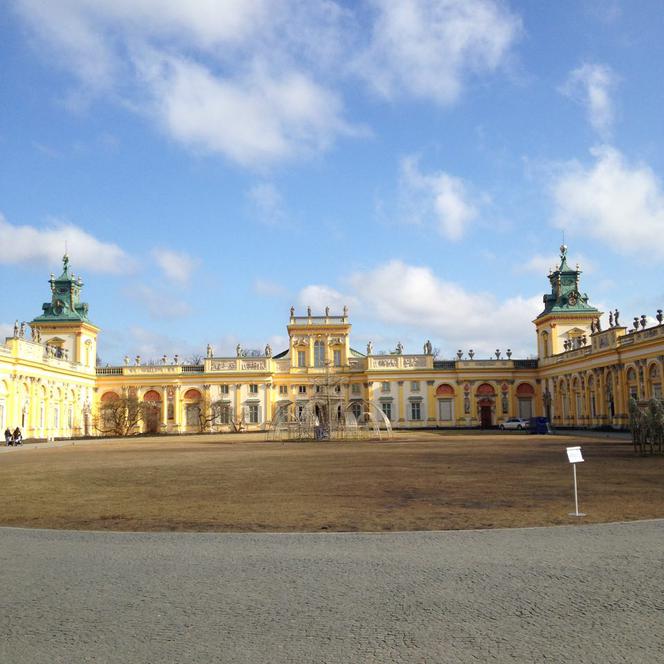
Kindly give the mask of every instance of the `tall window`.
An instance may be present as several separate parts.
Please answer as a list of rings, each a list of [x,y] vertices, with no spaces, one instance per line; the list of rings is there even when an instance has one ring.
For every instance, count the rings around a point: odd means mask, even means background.
[[[418,401],[411,401],[410,404],[410,411],[411,416],[410,419],[416,421],[421,419],[421,403]]]
[[[391,421],[392,417],[392,406],[391,402],[382,402],[381,405],[382,412],[384,413],[387,418],[387,419]]]
[[[359,394],[360,392],[360,384],[358,383],[353,383],[351,386],[351,393],[354,394]]]
[[[259,422],[259,414],[258,410],[259,408],[258,404],[249,404],[248,409],[249,423],[256,424]]]
[[[451,421],[453,418],[453,399],[440,399],[438,403],[439,403],[439,419],[442,421]]]
[[[221,424],[229,424],[231,421],[231,409],[230,405],[226,404],[222,404],[219,410],[219,420]]]
[[[301,367],[306,367],[306,352],[304,351],[298,351],[297,354],[297,366],[303,368]]]
[[[341,366],[341,351],[339,350],[334,350],[333,353],[333,360],[334,366],[338,367]]]
[[[324,367],[325,352],[324,345],[323,341],[318,340],[314,344],[314,367]]]

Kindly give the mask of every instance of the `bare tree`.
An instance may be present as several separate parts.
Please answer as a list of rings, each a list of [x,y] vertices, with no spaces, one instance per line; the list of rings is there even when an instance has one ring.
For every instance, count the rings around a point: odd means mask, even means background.
[[[203,408],[199,408],[199,423],[201,433],[214,431],[216,427],[227,425],[232,425],[233,421],[233,411],[231,405],[226,401],[218,400],[211,403],[208,411],[206,413]]]
[[[140,424],[145,420],[151,405],[140,401],[134,396],[120,396],[112,400],[104,402],[100,405],[99,410],[94,420],[94,428],[103,435],[129,436],[139,432]]]
[[[191,365],[198,366],[202,365],[204,363],[204,359],[202,355],[194,353],[185,359],[185,364]]]

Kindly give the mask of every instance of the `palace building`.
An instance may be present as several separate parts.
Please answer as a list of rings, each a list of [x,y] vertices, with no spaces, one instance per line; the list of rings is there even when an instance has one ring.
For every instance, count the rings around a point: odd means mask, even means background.
[[[96,367],[98,328],[89,319],[88,305],[81,301],[82,280],[72,273],[66,255],[61,276],[50,278],[51,299],[28,325],[16,323],[13,335],[0,344],[0,428],[20,426],[25,438],[74,437],[109,433],[103,420],[104,405],[123,399],[150,406],[135,427],[135,432],[180,433],[201,431],[266,430],[280,410],[297,419],[326,386],[333,385],[337,409],[360,415],[368,406],[382,412],[395,428],[494,427],[512,417],[547,416],[555,427],[628,427],[628,398],[643,400],[661,396],[664,367],[664,327],[660,310],[655,325],[648,325],[645,316],[634,319],[632,330],[620,324],[618,312],[611,312],[609,328],[600,329],[600,313],[580,289],[580,269],[568,266],[566,246],[562,246],[559,267],[549,275],[550,291],[543,296],[543,310],[534,321],[538,359],[515,359],[510,354],[482,360],[460,354],[453,360],[436,360],[427,341],[421,354],[403,354],[400,344],[391,354],[374,354],[370,343],[363,354],[351,347],[351,325],[348,312],[298,315],[292,308],[288,324],[289,348],[273,355],[269,346],[260,354],[247,354],[238,346],[235,357],[216,357],[210,348],[199,364],[162,361],[143,365],[139,357],[120,366]]]

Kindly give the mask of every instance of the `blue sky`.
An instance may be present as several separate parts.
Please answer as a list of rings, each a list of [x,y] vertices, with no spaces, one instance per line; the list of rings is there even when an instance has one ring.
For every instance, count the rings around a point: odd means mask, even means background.
[[[583,288],[597,307],[621,310],[622,321],[664,307],[662,272],[664,220],[664,14],[660,1],[495,2],[491,0],[244,0],[171,2],[167,0],[11,0],[0,9],[0,274],[5,285],[0,310],[0,332],[8,333],[14,319],[31,320],[48,296],[48,274],[58,269],[66,240],[73,270],[83,276],[92,320],[103,329],[99,351],[103,362],[117,362],[125,354],[156,358],[167,352],[189,356],[212,344],[217,354],[232,353],[238,341],[246,347],[285,346],[288,309],[350,307],[354,347],[390,350],[400,339],[407,351],[418,352],[429,337],[445,358],[472,347],[481,355],[509,347],[522,357],[535,352],[532,320],[538,313],[564,230],[571,261],[581,263]]]

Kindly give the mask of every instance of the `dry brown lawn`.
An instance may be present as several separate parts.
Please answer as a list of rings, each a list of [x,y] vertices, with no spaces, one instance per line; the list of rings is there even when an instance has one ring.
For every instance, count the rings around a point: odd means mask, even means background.
[[[520,435],[443,435],[436,433],[398,434],[395,440],[376,442],[279,443],[220,436],[145,439],[44,449],[14,450],[0,456],[0,525],[78,529],[140,531],[380,531],[485,528],[599,522],[664,517],[664,457],[635,457],[630,444],[620,440]],[[586,461],[578,467],[580,509],[589,516],[579,519],[567,516],[573,510],[572,471],[566,459],[565,446],[582,444]]]

